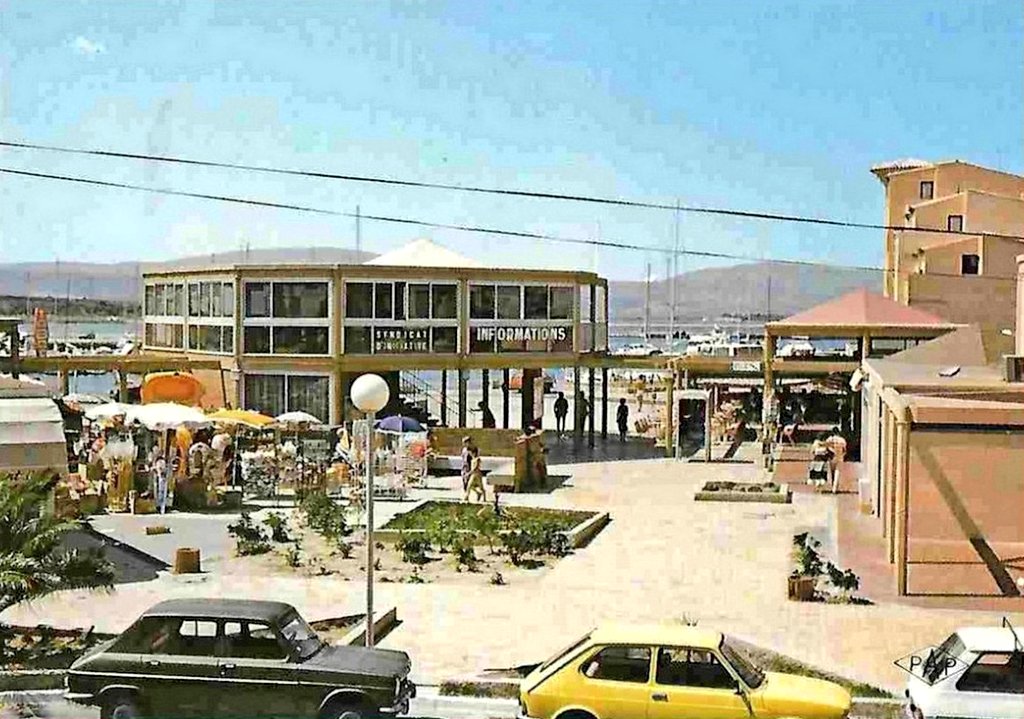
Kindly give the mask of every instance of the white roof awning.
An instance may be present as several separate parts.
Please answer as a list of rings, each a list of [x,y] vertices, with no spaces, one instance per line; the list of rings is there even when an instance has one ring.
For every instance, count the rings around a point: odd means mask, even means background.
[[[485,267],[482,263],[459,254],[428,239],[423,238],[411,242],[390,252],[378,256],[364,263],[365,265],[386,266],[422,267],[463,268],[480,268]]]
[[[40,470],[52,470],[67,473],[67,457],[63,421],[59,410],[54,402],[47,398],[18,398],[6,399],[0,398],[0,472]]]

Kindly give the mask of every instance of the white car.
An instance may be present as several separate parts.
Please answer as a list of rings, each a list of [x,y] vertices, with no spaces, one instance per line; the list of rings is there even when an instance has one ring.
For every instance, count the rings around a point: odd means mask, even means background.
[[[1018,638],[1009,626],[999,627],[976,627],[959,629],[934,650],[924,652],[920,661],[913,663],[906,693],[908,701],[906,712],[908,719],[931,719],[948,718],[969,719],[1021,719],[1024,715],[1024,648],[1021,643],[1024,637]]]

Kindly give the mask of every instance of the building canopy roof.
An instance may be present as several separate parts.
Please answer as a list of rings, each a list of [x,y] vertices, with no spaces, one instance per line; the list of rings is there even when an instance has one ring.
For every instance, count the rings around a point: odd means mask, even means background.
[[[904,364],[942,366],[989,366],[998,364],[1004,355],[1012,354],[1014,349],[1014,338],[993,329],[983,329],[977,325],[970,325],[898,353],[881,362],[895,362]]]
[[[62,416],[55,403],[48,398],[34,397],[0,399],[0,472],[38,470],[54,470],[66,474],[67,458]]]
[[[776,336],[793,335],[848,337],[856,337],[870,330],[896,333],[889,336],[900,337],[899,330],[935,330],[935,334],[958,327],[935,315],[919,309],[901,304],[866,289],[862,288],[779,321],[767,323],[766,328],[769,333]]]
[[[480,268],[485,267],[482,263],[464,256],[438,244],[429,239],[422,238],[413,241],[403,246],[367,261],[364,265],[387,266],[463,268]]]

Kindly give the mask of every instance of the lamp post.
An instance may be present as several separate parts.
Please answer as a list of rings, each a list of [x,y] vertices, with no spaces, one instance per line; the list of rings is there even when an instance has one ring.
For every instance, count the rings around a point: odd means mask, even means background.
[[[352,401],[356,408],[366,414],[367,434],[365,454],[366,524],[366,620],[365,643],[368,648],[374,645],[373,606],[374,543],[373,538],[373,423],[375,414],[386,406],[389,399],[390,391],[386,381],[377,374],[363,374],[353,382],[350,390]]]

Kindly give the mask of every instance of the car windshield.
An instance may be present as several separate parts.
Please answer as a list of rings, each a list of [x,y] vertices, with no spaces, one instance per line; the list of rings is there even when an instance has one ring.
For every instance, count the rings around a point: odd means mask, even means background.
[[[323,645],[322,641],[311,627],[305,621],[299,614],[294,614],[286,618],[281,629],[281,633],[291,646],[295,647],[297,655],[301,658],[308,658],[317,652]]]
[[[747,686],[753,689],[759,688],[765,678],[765,673],[749,660],[744,653],[734,646],[727,637],[723,637],[719,648],[723,656],[731,665]]]
[[[588,632],[587,634],[561,650],[555,654],[542,664],[539,668],[542,671],[548,668],[563,658],[576,651],[591,638],[592,632]]]

